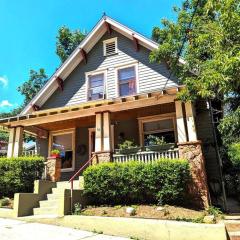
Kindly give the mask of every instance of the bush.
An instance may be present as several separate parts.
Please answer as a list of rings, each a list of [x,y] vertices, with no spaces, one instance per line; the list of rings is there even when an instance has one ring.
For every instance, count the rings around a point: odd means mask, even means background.
[[[7,158],[0,158],[0,197],[4,196],[13,197],[14,193],[21,192],[33,192],[33,184],[35,179],[40,179],[44,170],[44,158],[36,156],[37,157],[29,157]]]
[[[234,143],[230,145],[228,150],[228,154],[231,161],[233,165],[233,167],[234,167],[240,170],[240,143]]]
[[[10,199],[5,197],[1,199],[0,200],[0,207],[5,207],[9,205],[10,203]]]
[[[89,167],[84,172],[84,192],[91,204],[108,204],[112,205],[123,204],[144,203],[153,204],[157,203],[164,204],[181,204],[186,192],[186,188],[190,175],[189,166],[186,160],[168,160],[162,159],[154,163],[146,164],[137,162],[121,163],[106,163]]]
[[[225,178],[225,183],[227,195],[230,197],[236,197],[240,200],[240,155],[240,143],[233,143],[228,146],[227,154],[230,161],[230,163],[226,170],[224,178]]]

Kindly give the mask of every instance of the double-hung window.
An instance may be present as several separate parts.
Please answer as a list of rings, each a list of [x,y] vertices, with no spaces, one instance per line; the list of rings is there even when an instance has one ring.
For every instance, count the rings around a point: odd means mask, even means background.
[[[136,94],[136,67],[134,66],[130,66],[132,67],[128,67],[119,69],[118,70],[117,74],[118,80],[119,96],[123,96],[132,95]]]
[[[88,75],[88,100],[94,100],[103,99],[104,97],[104,74],[102,73],[100,74]]]

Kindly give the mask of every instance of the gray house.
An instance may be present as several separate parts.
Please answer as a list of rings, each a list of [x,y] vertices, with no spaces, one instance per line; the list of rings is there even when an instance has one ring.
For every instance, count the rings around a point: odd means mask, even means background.
[[[149,63],[149,53],[153,50],[158,48],[158,44],[116,21],[108,17],[104,16],[64,63],[60,67],[41,90],[24,109],[20,115],[13,118],[0,120],[0,124],[10,128],[10,135],[8,149],[8,157],[22,155],[22,147],[23,131],[36,135],[38,153],[50,161],[54,158],[52,150],[59,150],[57,156],[60,161],[60,171],[55,180],[69,180],[85,163],[99,163],[108,161],[123,162],[133,159],[148,162],[164,157],[171,159],[176,158],[184,158],[189,160],[193,178],[193,190],[199,201],[206,207],[210,202],[209,189],[211,181],[219,178],[218,165],[213,144],[213,136],[208,109],[205,102],[183,102],[176,100],[177,93],[186,87],[178,84],[177,78],[173,76],[169,79],[169,70],[164,63]],[[130,146],[124,149],[122,144],[127,142]],[[181,59],[179,64],[185,64]]]

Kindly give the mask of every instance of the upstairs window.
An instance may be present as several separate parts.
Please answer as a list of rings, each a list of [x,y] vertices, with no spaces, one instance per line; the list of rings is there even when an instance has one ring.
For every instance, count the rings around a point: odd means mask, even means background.
[[[101,74],[91,75],[88,76],[88,100],[94,100],[103,99],[104,97],[104,75],[102,72]]]
[[[132,95],[136,94],[136,67],[134,66],[130,67],[124,68],[118,70],[118,78],[119,96],[123,96]]]
[[[113,38],[111,39],[110,39],[103,41],[104,56],[109,56],[117,53],[117,38]]]

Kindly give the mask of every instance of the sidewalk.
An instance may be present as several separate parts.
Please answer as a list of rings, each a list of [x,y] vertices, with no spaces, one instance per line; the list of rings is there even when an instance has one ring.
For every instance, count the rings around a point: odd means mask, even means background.
[[[79,240],[83,239],[90,240],[127,240],[128,238],[109,236],[101,234],[85,231],[73,229],[70,228],[57,226],[38,223],[32,223],[10,219],[6,219],[0,218],[0,239],[3,240],[44,240]],[[93,228],[94,230],[94,225]]]

